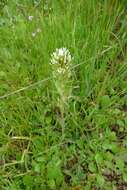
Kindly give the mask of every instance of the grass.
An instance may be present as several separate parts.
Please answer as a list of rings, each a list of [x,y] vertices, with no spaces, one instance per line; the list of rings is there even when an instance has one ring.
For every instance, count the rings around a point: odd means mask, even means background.
[[[9,1],[5,0],[0,2],[0,190],[50,190],[54,189],[68,190],[116,190],[127,189],[127,53],[127,30],[126,1],[108,0],[48,0],[35,1],[21,0],[13,0]],[[61,111],[57,103],[59,96],[55,87],[52,76],[52,71],[49,63],[51,58],[51,54],[55,49],[62,47],[67,47],[73,56],[72,71],[72,81],[67,83],[72,89],[72,95],[64,109],[63,117]],[[61,122],[62,116],[64,119],[64,138],[62,138],[63,125]],[[29,16],[33,16],[33,20],[28,20]]]

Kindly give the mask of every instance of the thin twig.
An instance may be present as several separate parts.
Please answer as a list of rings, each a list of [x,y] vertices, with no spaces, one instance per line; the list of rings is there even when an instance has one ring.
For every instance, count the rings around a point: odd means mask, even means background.
[[[14,161],[10,163],[6,163],[2,166],[5,167],[7,167],[12,166],[17,164],[21,164],[25,162],[23,161]]]
[[[45,82],[48,81],[54,77],[48,77],[48,78],[41,80],[27,86],[21,88],[15,91],[9,93],[2,96],[0,96],[0,99],[3,99],[18,93],[26,90],[30,88],[33,88],[37,86],[38,85],[40,85]]]
[[[31,142],[31,138],[22,136],[14,136],[10,138],[12,139],[10,140],[30,140]]]

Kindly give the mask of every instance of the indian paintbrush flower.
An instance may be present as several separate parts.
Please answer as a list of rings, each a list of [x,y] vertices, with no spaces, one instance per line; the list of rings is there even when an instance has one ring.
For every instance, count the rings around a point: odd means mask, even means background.
[[[71,69],[72,57],[69,50],[67,48],[63,47],[63,48],[56,49],[55,52],[53,52],[51,56],[51,60],[50,62],[52,70],[53,78],[53,82],[56,88],[58,96],[55,96],[56,102],[58,103],[56,103],[60,110],[61,114],[61,118],[60,122],[62,127],[62,133],[64,138],[64,130],[65,124],[64,119],[64,115],[66,112],[66,107],[68,104],[68,100],[71,95],[72,88],[71,81]]]
[[[52,66],[54,78],[56,75],[57,77],[61,75],[59,74],[64,75],[68,75],[69,78],[70,74],[70,69],[72,58],[70,53],[68,49],[64,47],[63,48],[57,49],[56,50],[51,56],[51,61],[50,63]]]

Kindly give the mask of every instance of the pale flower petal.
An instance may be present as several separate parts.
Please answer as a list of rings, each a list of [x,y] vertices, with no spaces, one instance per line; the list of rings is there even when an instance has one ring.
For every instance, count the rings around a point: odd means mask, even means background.
[[[31,15],[29,17],[28,15],[28,20],[31,21],[32,21],[34,17]]]

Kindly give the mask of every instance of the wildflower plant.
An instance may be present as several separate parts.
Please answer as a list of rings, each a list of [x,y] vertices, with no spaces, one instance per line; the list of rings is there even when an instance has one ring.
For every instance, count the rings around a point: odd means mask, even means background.
[[[64,118],[65,108],[67,104],[68,106],[68,101],[70,96],[71,96],[72,87],[71,82],[72,81],[71,76],[72,76],[71,71],[72,57],[68,49],[64,47],[62,48],[56,49],[51,56],[51,60],[50,62],[52,70],[53,80],[53,84],[54,82],[57,92],[58,96],[56,96],[57,105],[59,108],[61,113],[62,121],[62,125],[64,125]]]
[[[66,103],[71,94],[71,89],[69,85],[69,84],[71,77],[71,69],[72,57],[68,49],[64,47],[63,48],[57,49],[56,50],[51,56],[51,61],[50,63],[52,67],[52,71],[54,82],[55,85],[58,93],[61,99],[64,103]]]

